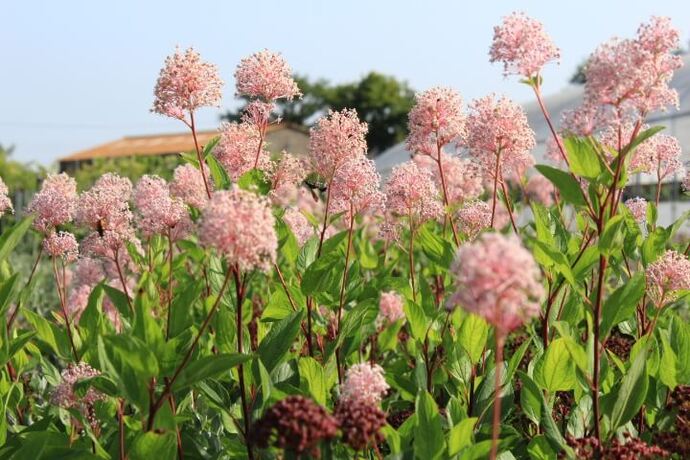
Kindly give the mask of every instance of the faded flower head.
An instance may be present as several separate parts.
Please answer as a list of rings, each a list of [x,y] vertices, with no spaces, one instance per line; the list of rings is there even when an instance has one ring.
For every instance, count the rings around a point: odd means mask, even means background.
[[[256,126],[245,122],[239,123],[232,122],[221,124],[221,134],[220,139],[213,151],[215,156],[224,168],[231,179],[235,181],[244,174],[254,168],[258,155],[258,161],[257,168],[264,170],[268,170],[270,166],[270,160],[268,152],[262,144],[260,134]]]
[[[383,210],[385,203],[385,197],[380,189],[380,176],[376,169],[375,162],[364,157],[358,157],[350,160],[339,168],[331,184],[330,198],[331,197],[332,208],[333,213],[345,212],[345,218],[349,220],[351,210],[354,215],[368,213],[373,214]]]
[[[270,445],[287,450],[299,455],[306,453],[314,458],[319,458],[320,454],[318,446],[321,441],[333,438],[337,435],[338,421],[322,407],[311,400],[302,396],[293,395],[287,397],[271,406],[254,425],[250,434],[251,442],[262,448],[266,448]]]
[[[529,178],[525,187],[525,191],[529,199],[537,202],[547,207],[554,205],[554,197],[556,193],[556,190],[552,182],[542,175],[540,174],[534,174]]]
[[[11,201],[8,195],[9,191],[8,188],[0,176],[0,218],[6,211],[13,212],[13,206]]]
[[[376,443],[377,444],[383,441],[384,437],[380,429],[387,424],[385,413],[376,405],[373,405],[361,400],[351,400],[338,403],[334,415],[338,422],[342,435],[342,441],[357,451],[362,450]]]
[[[66,232],[61,232],[57,233],[53,233],[43,240],[43,247],[47,254],[54,258],[61,258],[67,263],[75,261],[77,259],[79,252],[79,247],[76,238],[72,233]]]
[[[376,321],[378,327],[384,326],[388,324],[393,323],[401,319],[405,318],[405,315],[403,307],[404,303],[403,297],[395,291],[389,291],[387,292],[382,292],[380,297],[379,306],[379,312]]]
[[[490,62],[503,62],[505,75],[514,74],[520,75],[528,79],[537,76],[545,64],[552,61],[557,61],[560,57],[560,50],[556,47],[551,38],[546,32],[542,23],[520,12],[515,12],[503,18],[502,24],[494,27],[494,33],[493,42],[490,49]]]
[[[492,211],[490,205],[483,201],[476,200],[467,203],[457,211],[457,217],[461,232],[469,239],[473,239],[483,230],[491,227],[491,217]]]
[[[366,155],[367,148],[366,137],[368,130],[367,124],[360,121],[355,110],[351,109],[347,109],[340,111],[329,111],[328,115],[319,119],[315,126],[311,128],[309,148],[314,170],[327,181],[331,180],[340,167],[351,159]]]
[[[534,160],[530,152],[535,145],[534,133],[529,126],[527,117],[522,107],[505,97],[496,98],[493,94],[471,102],[468,120],[468,137],[467,141],[470,154],[475,158],[482,167],[486,176],[493,178],[495,174],[496,162],[500,160],[499,178],[522,173],[533,164]]]
[[[504,335],[541,313],[540,303],[545,293],[541,281],[541,273],[531,253],[525,249],[518,238],[513,235],[507,237],[497,233],[486,233],[473,242],[462,246],[458,249],[452,269],[455,281],[456,291],[449,300],[449,307],[453,308],[459,305],[466,310],[482,317]]]
[[[105,399],[106,396],[90,387],[82,398],[77,395],[74,390],[74,385],[82,380],[99,376],[101,373],[84,362],[75,365],[70,363],[66,369],[62,371],[61,375],[62,381],[55,389],[52,396],[52,402],[60,407],[67,409],[75,407],[82,408],[88,405],[92,405],[96,401]]]
[[[77,200],[77,190],[76,181],[65,173],[48,175],[44,181],[39,192],[34,196],[27,209],[31,213],[35,216],[33,226],[36,230],[46,234],[53,232],[56,227],[69,223],[73,218],[75,213]]]
[[[634,218],[638,223],[642,223],[646,220],[647,202],[644,198],[638,197],[634,197],[636,198],[631,198],[625,201],[625,205],[631,213]]]
[[[263,50],[241,60],[236,70],[235,74],[237,95],[263,99],[267,101],[271,101],[282,98],[291,100],[302,95],[293,78],[291,69],[281,54],[267,50]]]
[[[410,133],[407,139],[407,146],[408,150],[418,153],[437,157],[439,148],[451,142],[463,140],[465,135],[465,125],[466,117],[462,109],[462,99],[459,93],[451,88],[436,87],[415,95],[416,103],[409,113],[408,126]]]
[[[658,259],[649,265],[646,270],[647,284],[649,290],[658,302],[675,300],[678,291],[685,290],[690,290],[690,260],[684,255],[672,250],[668,250]]]
[[[372,405],[376,405],[380,403],[383,397],[390,387],[385,380],[383,368],[377,364],[360,363],[354,365],[347,370],[344,381],[341,388],[341,392],[339,402],[346,404],[349,402],[357,400]]]
[[[138,182],[134,191],[133,199],[138,212],[137,223],[145,236],[160,234],[171,235],[172,230],[185,227],[188,219],[187,207],[181,199],[172,197],[167,183],[164,179],[154,175],[144,175]]]
[[[414,161],[409,161],[393,168],[385,188],[387,209],[399,217],[407,217],[413,220],[412,224],[419,224],[425,221],[437,218],[443,214],[443,208],[439,198],[439,194],[430,172],[424,169],[420,169]]]
[[[172,181],[170,184],[170,194],[174,197],[179,198],[188,205],[198,209],[203,208],[208,200],[201,171],[197,168],[190,164],[184,164],[175,168]],[[208,167],[204,163],[204,168],[207,179],[210,176]],[[209,186],[213,188],[213,182],[209,179]]]
[[[218,191],[213,194],[202,215],[200,230],[200,240],[203,244],[214,248],[220,253],[226,257],[229,263],[238,265],[242,271],[250,271],[256,269],[263,271],[268,271],[276,260],[276,254],[278,243],[275,228],[275,220],[268,201],[264,198],[245,190],[235,188],[229,191]]]
[[[188,113],[202,107],[219,107],[222,96],[223,81],[219,77],[217,66],[202,60],[200,55],[194,49],[190,48],[183,53],[179,48],[171,55],[167,57],[156,84],[154,91],[155,97],[152,112],[186,121]]]

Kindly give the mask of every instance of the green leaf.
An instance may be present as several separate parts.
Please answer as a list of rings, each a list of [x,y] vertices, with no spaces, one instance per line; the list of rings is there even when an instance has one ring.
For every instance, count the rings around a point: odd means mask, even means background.
[[[458,341],[470,358],[472,364],[478,362],[485,347],[488,338],[489,328],[488,324],[484,319],[477,315],[470,313],[466,315],[461,324],[458,335]]]
[[[196,384],[206,379],[215,377],[229,371],[236,366],[244,363],[251,359],[251,356],[238,354],[219,354],[217,355],[206,356],[193,361],[182,370],[175,382],[173,386],[173,390],[179,390]]]
[[[623,152],[626,154],[633,151],[642,143],[650,138],[657,133],[661,131],[666,128],[663,126],[654,126],[643,131],[629,144],[623,148]]]
[[[648,346],[644,346],[634,359],[628,371],[623,378],[618,389],[617,398],[614,404],[611,415],[611,431],[613,432],[619,427],[631,420],[639,410],[646,398],[648,385],[648,379],[646,371],[646,366]]]
[[[602,316],[600,329],[601,337],[605,339],[613,326],[632,317],[636,307],[645,292],[646,286],[646,281],[643,273],[637,273],[621,286],[616,289],[606,300],[602,312]]]
[[[570,169],[575,175],[592,180],[596,179],[603,171],[603,167],[600,157],[597,153],[590,139],[571,136],[564,139],[564,145],[568,159]]]
[[[452,457],[457,454],[463,449],[472,444],[472,438],[474,427],[478,419],[479,418],[474,417],[470,418],[467,418],[461,421],[452,427],[448,435],[448,456]]]
[[[433,230],[429,225],[435,225],[435,221],[421,227],[419,231],[415,236],[415,243],[416,241],[430,260],[440,267],[446,269],[451,265],[454,255],[454,250],[452,245],[447,241],[441,238],[438,233]]]
[[[584,200],[582,191],[578,182],[569,174],[561,170],[545,165],[536,165],[536,169],[554,184],[554,185],[559,191],[562,197],[567,201],[575,205],[579,205],[583,206],[586,204]]]
[[[21,289],[21,284],[18,277],[17,272],[0,285],[0,315],[5,316],[7,310],[10,305],[14,301],[16,297],[19,293]]]
[[[648,238],[643,242],[641,254],[642,253],[643,264],[647,265],[655,261],[664,250],[669,237],[669,231],[658,226],[653,232],[649,233]]]
[[[670,344],[677,358],[677,379],[679,384],[685,385],[690,384],[690,326],[677,316],[674,316],[671,325],[670,340]]]
[[[237,179],[237,184],[241,189],[253,191],[263,195],[268,194],[271,188],[271,185],[264,172],[258,169],[252,169]]]
[[[574,388],[577,382],[575,372],[575,364],[571,358],[564,338],[557,338],[549,344],[545,352],[543,364],[541,370],[543,381],[546,389],[553,392],[558,391],[566,391]]]
[[[4,261],[14,249],[21,240],[33,222],[33,217],[29,216],[19,221],[13,226],[3,231],[0,235],[0,264]]]
[[[411,301],[405,301],[404,310],[406,318],[410,327],[410,331],[415,339],[423,341],[427,331],[429,322],[423,309],[417,304]]]
[[[624,235],[623,229],[625,228],[625,222],[622,215],[613,216],[607,223],[602,233],[599,238],[598,246],[602,254],[610,255],[615,252],[619,251],[623,241]]]
[[[258,346],[257,353],[269,373],[278,365],[283,357],[290,349],[300,329],[300,325],[303,315],[303,311],[299,311],[291,314],[291,315],[280,321],[273,323],[270,330],[266,335]]]
[[[328,389],[326,383],[323,367],[314,358],[308,357],[304,357],[299,359],[298,365],[300,378],[309,393],[318,404],[325,406],[327,402],[327,393]]]
[[[442,430],[441,419],[438,412],[438,408],[432,396],[428,392],[421,390],[416,398],[416,406],[417,424],[415,428],[415,437],[414,448],[415,456],[420,459],[435,459],[442,458],[445,450],[445,441]]]
[[[534,381],[526,374],[522,371],[518,371],[519,378],[522,383],[522,387],[520,393],[520,404],[526,416],[536,424],[539,425],[541,420],[542,403],[543,397],[541,391]]]
[[[319,293],[328,293],[337,294],[342,282],[342,278],[344,265],[344,258],[340,251],[332,251],[324,254],[307,268],[302,278],[301,288],[304,295],[309,296]]]
[[[174,431],[170,431],[162,433],[158,433],[153,431],[148,431],[138,435],[132,444],[128,454],[129,460],[148,460],[153,458],[164,459],[173,459],[177,457],[176,436]]]
[[[678,384],[678,360],[676,355],[665,336],[661,335],[662,349],[662,354],[659,369],[659,378],[662,383],[668,387],[671,391],[675,389]]]
[[[529,443],[527,447],[527,451],[529,455],[531,460],[553,460],[557,458],[557,452],[552,448],[550,443],[544,435],[538,435],[532,439]]]

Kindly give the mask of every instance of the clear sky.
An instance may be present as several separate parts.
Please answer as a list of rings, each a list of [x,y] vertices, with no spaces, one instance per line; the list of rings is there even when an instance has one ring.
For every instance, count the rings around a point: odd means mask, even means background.
[[[492,92],[505,93],[519,101],[527,101],[531,94],[513,78],[504,79],[499,65],[490,65],[487,55],[493,28],[510,11],[521,10],[545,23],[556,44],[563,50],[560,66],[551,65],[545,72],[545,92],[555,92],[565,84],[579,62],[585,59],[597,44],[612,36],[631,36],[651,14],[671,16],[682,34],[683,45],[687,45],[690,28],[690,0],[472,1],[344,0],[240,1],[117,0],[113,1],[3,0],[0,10],[0,110],[0,144],[15,146],[16,159],[52,164],[58,157],[127,135],[181,131],[185,126],[150,113],[153,86],[164,58],[177,46],[194,46],[204,58],[217,64],[226,82],[224,108],[235,106],[233,71],[240,58],[264,48],[282,52],[296,72],[337,82],[352,81],[373,69],[408,81],[415,89],[422,90],[437,84],[456,87],[467,100]],[[200,116],[201,128],[216,128],[221,111],[206,109]]]

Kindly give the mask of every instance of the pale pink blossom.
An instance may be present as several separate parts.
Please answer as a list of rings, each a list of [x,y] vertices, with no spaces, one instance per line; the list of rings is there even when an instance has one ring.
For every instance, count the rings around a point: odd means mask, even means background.
[[[291,100],[302,95],[293,77],[291,69],[281,54],[266,50],[262,50],[248,57],[242,59],[235,72],[237,95],[263,99],[269,101],[283,98]]]
[[[9,191],[8,188],[0,176],[0,218],[6,211],[13,212],[13,206],[11,201],[8,195]]]
[[[410,132],[407,139],[407,146],[408,150],[421,154],[431,155],[437,158],[440,148],[451,142],[463,142],[466,133],[465,128],[466,117],[462,109],[462,99],[459,93],[451,88],[437,87],[417,94],[415,104],[409,113],[408,127]]]
[[[683,163],[681,160],[681,147],[679,141],[673,136],[662,134],[656,134],[643,143],[648,145],[648,148],[643,149],[637,148],[633,155],[633,160],[635,160],[639,171],[654,174],[658,181],[662,181],[666,178],[677,174],[681,174],[685,171]]]
[[[133,195],[133,199],[138,215],[137,224],[144,236],[150,236],[156,234],[163,234],[171,237],[172,230],[176,230],[176,235],[184,237],[184,230],[189,228],[188,221],[188,212],[185,203],[179,198],[172,198],[169,187],[165,180],[155,175],[144,175],[137,184]]]
[[[548,136],[545,142],[545,157],[557,165],[565,165],[565,160],[561,151],[558,143],[553,136]],[[563,138],[559,133],[558,138],[563,146]]]
[[[493,180],[495,175],[497,161],[499,174],[498,179],[523,174],[525,170],[533,164],[534,160],[530,152],[535,145],[534,133],[529,126],[526,115],[522,107],[505,97],[496,98],[494,94],[473,101],[470,107],[470,113],[468,119],[468,137],[467,141],[470,153],[482,167],[485,175]]]
[[[532,78],[538,75],[545,64],[552,61],[558,61],[560,57],[560,52],[546,32],[542,23],[519,12],[515,12],[503,18],[502,25],[494,27],[494,33],[493,42],[490,49],[490,62],[503,62],[505,75],[513,74],[520,75],[528,79]]]
[[[376,321],[377,326],[380,327],[393,323],[405,317],[404,308],[403,310],[404,302],[403,297],[395,291],[389,291],[387,292],[382,292],[380,297],[379,306],[379,312]]]
[[[81,284],[90,286],[94,286],[103,280],[105,276],[102,263],[95,259],[87,257],[81,257],[77,262],[75,271],[74,280],[75,284]]]
[[[685,176],[681,183],[681,187],[683,191],[687,193],[688,192],[690,191],[690,170],[687,170]]]
[[[203,211],[200,229],[200,240],[203,244],[214,248],[227,259],[230,264],[237,264],[240,270],[247,271],[258,269],[265,272],[269,270],[275,262],[278,242],[275,230],[275,221],[268,200],[253,193],[242,189],[235,188],[229,191],[216,191]]]
[[[57,227],[71,222],[75,214],[77,199],[77,190],[76,181],[65,173],[48,175],[44,181],[39,192],[35,194],[28,206],[27,211],[35,215],[33,225],[35,229],[47,235],[53,232]]]
[[[504,335],[541,313],[540,303],[544,296],[544,291],[541,281],[541,273],[531,253],[525,249],[515,234],[508,237],[497,233],[485,233],[471,243],[463,245],[459,248],[454,262],[451,268],[455,282],[456,290],[449,300],[449,307],[453,308],[459,305],[466,310],[482,317]]]
[[[342,111],[329,111],[328,115],[319,119],[315,126],[310,129],[310,142],[309,147],[314,170],[323,177],[326,182],[330,181],[341,166],[352,159],[366,155],[367,148],[366,137],[368,129],[367,124],[360,121],[355,110],[346,109]]]
[[[179,165],[174,171],[173,179],[170,185],[170,192],[172,196],[180,198],[188,205],[198,209],[203,208],[208,200],[201,171],[196,167],[190,164]],[[204,165],[205,172],[208,179],[210,176],[210,172],[208,166]],[[213,191],[213,181],[209,180],[209,186]]]
[[[76,239],[74,235],[68,232],[61,232],[57,233],[53,233],[46,237],[43,242],[43,247],[47,254],[54,258],[62,258],[64,262],[72,262],[76,260],[79,254],[79,247]]]
[[[314,227],[308,220],[299,210],[289,206],[286,210],[283,216],[283,221],[287,224],[294,235],[300,247],[304,245],[308,239],[315,235]]]
[[[352,159],[339,168],[331,184],[330,194],[331,204],[331,212],[335,213],[344,212],[346,221],[351,217],[351,213],[357,215],[366,213],[374,214],[383,210],[385,203],[385,197],[380,189],[380,176],[373,161],[364,157]]]
[[[256,126],[244,122],[240,123],[231,122],[221,124],[221,137],[213,152],[232,180],[236,181],[244,174],[253,169],[258,160],[257,168],[267,171],[270,167],[270,157],[265,145],[261,140],[261,135]]]
[[[625,201],[625,205],[631,213],[635,220],[640,223],[646,220],[647,205],[647,201],[643,198],[639,197],[634,197],[636,198],[631,198]]]
[[[588,136],[594,134],[598,127],[597,108],[589,104],[582,104],[576,108],[564,111],[561,117],[561,129],[564,133],[581,136]],[[559,150],[558,155],[562,160],[562,155]]]
[[[545,177],[539,174],[534,174],[529,178],[524,190],[529,200],[535,201],[547,207],[553,206],[556,190],[551,181],[550,181]]]
[[[154,92],[155,97],[152,112],[189,122],[186,115],[201,107],[219,107],[222,96],[223,81],[221,80],[216,66],[202,60],[200,55],[194,49],[190,48],[183,53],[178,49],[171,55],[166,58],[164,66],[161,70]]]
[[[646,270],[647,286],[651,294],[657,302],[661,303],[675,300],[679,291],[684,290],[690,290],[690,260],[684,255],[672,250],[667,250],[660,258],[650,264]]]
[[[360,363],[352,366],[347,370],[344,381],[341,387],[340,397],[339,402],[344,403],[355,401],[360,401],[367,404],[374,405],[379,404],[390,387],[385,380],[383,368],[377,364]]]
[[[259,100],[253,100],[244,107],[242,116],[241,118],[242,122],[255,126],[263,133],[270,123],[271,114],[275,108],[274,103],[266,102]]]
[[[81,316],[88,305],[88,301],[94,287],[87,284],[77,284],[71,287],[68,297],[66,307],[67,312],[70,318],[77,324],[79,323]]]
[[[460,231],[469,239],[473,239],[483,230],[491,227],[491,216],[492,212],[491,207],[487,202],[477,200],[468,202],[461,208],[457,212],[457,219]]]
[[[301,183],[306,176],[306,169],[303,161],[295,155],[283,152],[280,158],[272,163],[270,175],[272,186],[271,195],[282,195],[290,192],[293,188]]]
[[[445,186],[446,184],[447,197],[449,204],[455,204],[470,200],[476,199],[484,192],[483,179],[480,168],[474,161],[454,155],[450,155],[442,151],[441,154],[441,166],[443,167]],[[428,155],[414,155],[413,160],[418,166],[431,172],[434,178],[434,182],[439,190],[442,190],[443,185],[437,160]]]
[[[387,209],[398,217],[411,219],[410,225],[415,226],[429,220],[438,218],[444,213],[439,197],[439,193],[433,181],[431,174],[426,170],[420,169],[413,161],[409,161],[393,168],[385,188]]]

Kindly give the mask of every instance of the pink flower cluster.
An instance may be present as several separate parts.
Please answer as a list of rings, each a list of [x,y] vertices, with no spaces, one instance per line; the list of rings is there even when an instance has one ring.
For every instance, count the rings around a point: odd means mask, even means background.
[[[392,171],[385,188],[387,209],[397,217],[410,219],[410,225],[415,226],[429,220],[439,218],[443,213],[443,208],[439,199],[439,194],[430,172],[424,169],[420,169],[412,160],[395,167]]]
[[[235,264],[243,271],[250,271],[256,269],[263,271],[268,271],[276,261],[276,254],[278,243],[275,228],[275,221],[268,200],[251,192],[235,188],[229,191],[216,191],[203,212],[200,229],[200,240],[203,244],[214,248],[220,253],[226,257],[229,263]]]
[[[34,220],[33,227],[38,231],[47,235],[55,231],[56,227],[66,224],[72,221],[76,210],[77,196],[77,192],[76,181],[65,173],[48,175],[42,184],[40,191],[36,193],[28,206],[27,211],[35,215]]]
[[[455,260],[451,269],[455,280],[456,290],[449,300],[449,307],[461,306],[468,311],[482,317],[504,335],[518,327],[530,319],[539,315],[541,311],[540,303],[544,295],[544,290],[541,281],[541,272],[530,252],[524,248],[518,238],[513,235],[507,237],[497,233],[486,233],[473,242],[461,246],[458,250]]]
[[[640,171],[656,175],[657,180],[661,181],[670,176],[683,173],[685,168],[681,159],[681,147],[679,141],[673,136],[662,134],[656,134],[642,144],[647,144],[647,148],[635,150],[633,159],[636,160]]]
[[[557,61],[560,57],[560,52],[546,32],[542,23],[525,15],[524,13],[515,12],[503,18],[502,25],[494,27],[493,43],[490,49],[490,62],[503,62],[505,75],[514,74],[521,75],[528,79],[537,76],[545,64],[552,61]]]
[[[474,239],[482,230],[490,227],[492,210],[490,205],[486,202],[477,200],[466,203],[462,208],[457,211],[457,217],[461,231],[469,239]]]
[[[453,141],[462,141],[465,136],[465,127],[466,117],[462,109],[462,99],[459,93],[451,88],[436,87],[416,95],[416,103],[409,113],[408,125],[410,133],[407,139],[407,148],[411,151],[436,157],[441,147]]]
[[[169,186],[170,190],[170,194],[174,197],[179,198],[188,205],[198,209],[202,209],[208,200],[205,190],[204,181],[201,171],[197,168],[190,164],[179,165],[174,171],[173,179]],[[208,166],[204,165],[204,169],[208,179],[210,176]],[[209,186],[213,188],[213,182],[209,179]]]
[[[282,98],[291,100],[302,95],[292,76],[292,72],[288,64],[280,54],[265,49],[246,58],[242,59],[235,72],[237,94],[254,98],[260,98],[266,101],[271,101]]]
[[[647,285],[657,302],[671,301],[675,300],[678,291],[685,290],[690,290],[690,260],[685,256],[673,250],[667,250],[661,257],[649,265],[646,270]]]
[[[133,198],[138,214],[137,223],[144,236],[150,236],[156,234],[162,234],[175,239],[184,238],[190,232],[192,224],[185,204],[181,199],[172,197],[167,182],[158,176],[144,175],[139,181],[134,191]]]
[[[283,217],[284,222],[287,224],[294,235],[300,247],[304,245],[315,233],[314,227],[302,213],[297,209],[293,207],[287,208]]]
[[[319,119],[315,126],[310,129],[310,142],[309,147],[314,170],[327,182],[331,181],[339,168],[352,159],[366,155],[367,150],[366,137],[368,129],[367,124],[360,121],[355,110],[351,109],[346,109],[342,111],[329,111],[328,115]]]
[[[542,204],[547,207],[553,206],[554,201],[554,197],[556,193],[556,190],[551,181],[542,175],[538,174],[534,174],[529,178],[525,187],[525,191],[529,199]]]
[[[339,403],[346,403],[354,401],[359,401],[371,405],[378,405],[389,388],[389,385],[385,381],[383,368],[377,364],[361,363],[354,365],[347,370],[345,378],[341,388]]]
[[[455,204],[478,198],[484,191],[484,179],[478,166],[474,161],[455,155],[450,155],[442,151],[440,156],[443,169],[447,193],[447,197],[449,204]],[[424,155],[414,155],[413,160],[420,168],[428,170],[432,173],[436,185],[440,190],[442,187],[442,182],[437,161],[430,156]]]
[[[382,292],[380,297],[379,306],[379,312],[376,321],[377,327],[381,327],[395,322],[406,317],[403,309],[404,303],[403,297],[395,291],[389,291],[387,292]]]
[[[9,191],[1,176],[0,176],[0,218],[7,211],[13,212],[13,206],[11,201],[8,195]]]
[[[346,220],[350,220],[351,214],[358,215],[366,213],[375,213],[384,209],[385,205],[385,197],[380,190],[380,176],[373,161],[363,156],[352,159],[343,164],[338,170],[331,185],[330,196],[332,213],[344,212]]]
[[[66,409],[75,408],[82,410],[100,400],[104,400],[106,396],[90,387],[84,396],[80,397],[76,394],[74,388],[75,384],[83,380],[92,378],[101,375],[99,371],[94,369],[88,364],[82,362],[77,364],[69,364],[67,368],[61,372],[61,377],[62,381],[55,389],[52,396],[52,403]]]
[[[174,54],[167,57],[156,84],[154,92],[155,97],[152,111],[167,116],[187,122],[187,114],[201,107],[210,106],[217,107],[221,103],[223,82],[219,76],[216,66],[202,60],[200,54],[190,47],[184,53],[177,49]]]
[[[636,198],[631,198],[625,201],[625,205],[631,213],[635,220],[639,223],[646,221],[647,202],[644,198],[638,197],[634,197]]]
[[[269,154],[262,142],[260,133],[255,125],[245,122],[237,123],[222,123],[220,139],[213,152],[232,180],[236,181],[244,174],[253,169],[258,157],[258,169],[268,170],[270,166],[270,159]]]
[[[79,252],[79,247],[76,238],[72,233],[66,232],[61,232],[57,233],[53,233],[46,237],[43,242],[43,247],[47,254],[54,258],[61,258],[67,263],[75,261],[77,259]]]
[[[272,187],[271,193],[272,197],[277,197],[289,194],[303,181],[306,175],[304,162],[296,156],[283,151],[279,160],[272,163],[271,177]]]
[[[470,106],[470,113],[468,119],[468,147],[470,153],[482,167],[486,176],[494,178],[497,159],[499,160],[499,179],[512,175],[521,176],[525,170],[533,165],[534,160],[530,152],[535,146],[535,140],[534,133],[529,126],[526,115],[522,107],[505,97],[497,98],[493,95],[489,95],[474,101]]]

